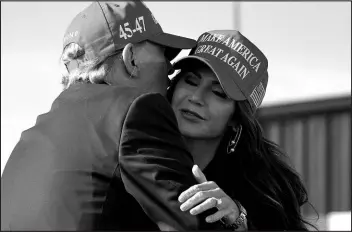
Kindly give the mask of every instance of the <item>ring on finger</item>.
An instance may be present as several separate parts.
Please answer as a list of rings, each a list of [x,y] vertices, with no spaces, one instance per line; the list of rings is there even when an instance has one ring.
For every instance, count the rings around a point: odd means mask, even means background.
[[[215,200],[215,206],[218,210],[222,207],[220,205],[222,204],[222,200],[220,199],[214,198]]]

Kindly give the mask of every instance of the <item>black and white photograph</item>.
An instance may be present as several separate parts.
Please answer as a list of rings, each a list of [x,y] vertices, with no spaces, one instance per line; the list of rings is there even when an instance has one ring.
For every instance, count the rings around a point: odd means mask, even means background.
[[[32,1],[1,1],[1,231],[215,231],[351,231],[351,1],[149,1],[134,0],[130,1]]]

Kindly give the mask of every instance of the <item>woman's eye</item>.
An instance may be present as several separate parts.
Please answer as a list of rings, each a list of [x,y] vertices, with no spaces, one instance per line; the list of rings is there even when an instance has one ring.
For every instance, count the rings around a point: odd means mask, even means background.
[[[196,83],[191,80],[187,79],[185,79],[185,82],[190,85],[195,86],[196,86]]]
[[[187,84],[194,86],[198,86],[196,85],[198,84],[196,78],[192,76],[187,75],[184,80]]]
[[[223,99],[227,99],[228,97],[224,92],[216,91],[214,89],[213,93],[219,97]]]

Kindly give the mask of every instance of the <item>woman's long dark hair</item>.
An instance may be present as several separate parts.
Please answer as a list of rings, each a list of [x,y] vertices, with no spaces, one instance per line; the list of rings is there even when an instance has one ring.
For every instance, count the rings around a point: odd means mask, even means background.
[[[262,129],[259,123],[250,110],[250,106],[248,101],[235,102],[235,112],[233,118],[234,122],[242,124],[242,134],[237,145],[235,152],[227,154],[227,146],[234,133],[231,127],[227,129],[218,148],[214,158],[204,171],[207,179],[215,181],[228,195],[237,200],[244,206],[248,214],[247,216],[249,229],[260,230],[308,230],[307,224],[316,229],[316,227],[303,219],[300,210],[302,205],[309,203],[308,200],[307,192],[297,172],[284,161],[285,155],[276,144],[264,138]],[[171,83],[167,96],[170,102],[179,76],[176,76]]]
[[[250,220],[256,228],[263,230],[307,230],[307,225],[313,226],[303,219],[300,211],[300,207],[308,202],[308,197],[307,192],[297,172],[284,161],[287,157],[276,144],[264,138],[262,129],[259,123],[250,110],[250,106],[248,101],[235,102],[236,108],[233,119],[242,125],[242,134],[237,147],[234,153],[229,155],[224,160],[233,160],[233,162],[224,162],[227,163],[236,163],[236,169],[226,168],[226,170],[234,171],[226,173],[226,176],[234,176],[242,179],[241,190],[239,191],[234,188],[229,189],[234,198],[239,200],[243,199],[243,205],[247,205]],[[226,151],[220,146],[216,155],[223,156]],[[229,141],[228,137],[223,140]],[[229,134],[233,133],[230,129]]]

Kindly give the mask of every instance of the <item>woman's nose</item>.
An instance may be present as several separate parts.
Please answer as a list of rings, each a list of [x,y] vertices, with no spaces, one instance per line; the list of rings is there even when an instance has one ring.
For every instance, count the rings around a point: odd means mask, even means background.
[[[203,94],[201,90],[199,89],[197,89],[193,94],[192,93],[188,99],[188,101],[192,103],[193,104],[200,106],[204,106]]]

